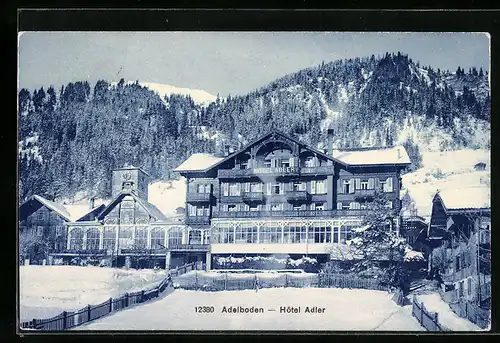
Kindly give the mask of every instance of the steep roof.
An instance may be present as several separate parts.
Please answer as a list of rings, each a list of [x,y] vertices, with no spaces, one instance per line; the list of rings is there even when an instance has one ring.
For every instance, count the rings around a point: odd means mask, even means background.
[[[55,212],[67,221],[72,221],[73,219],[70,214],[64,206],[64,205],[53,202],[38,195],[33,195],[32,199],[36,200],[51,210]]]
[[[210,154],[202,153],[193,154],[173,171],[176,172],[199,171],[207,170],[216,164],[225,159],[222,157],[218,157]]]
[[[340,151],[342,150],[333,150],[333,156],[334,156],[348,165],[379,165],[383,164],[398,165],[406,165],[412,163],[406,150],[403,146],[395,146],[393,147],[364,148]]]
[[[489,187],[483,186],[479,186],[477,187],[472,187],[449,189],[437,193],[435,197],[440,199],[446,211],[474,210],[487,209],[491,209],[491,192]]]
[[[167,217],[154,205],[143,199],[139,198],[136,194],[132,192],[122,191],[114,198],[98,216],[99,219],[101,219],[108,213],[126,196],[132,196],[136,202],[140,204],[147,213],[154,218],[159,221],[166,221]]]
[[[247,144],[237,151],[225,157],[217,157],[209,154],[197,153],[192,155],[178,167],[174,171],[178,172],[199,171],[206,171],[236,156],[255,144],[273,134],[281,136],[293,142],[306,147],[310,150],[324,157],[339,163],[345,164],[343,162],[332,156],[326,154],[318,150],[308,146],[304,143],[297,140],[282,132],[277,130],[273,130]]]

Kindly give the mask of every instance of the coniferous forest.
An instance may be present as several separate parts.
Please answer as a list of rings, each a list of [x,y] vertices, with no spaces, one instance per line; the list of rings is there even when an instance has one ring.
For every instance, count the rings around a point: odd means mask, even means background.
[[[279,129],[319,148],[325,147],[327,126],[334,127],[336,148],[348,148],[371,145],[384,146],[403,143],[411,155],[418,155],[418,150],[428,148],[425,136],[414,137],[409,128],[436,136],[439,149],[489,148],[489,140],[478,140],[477,135],[483,131],[489,136],[490,124],[490,91],[487,72],[473,68],[466,70],[458,66],[456,70],[436,70],[429,66],[421,66],[406,54],[388,54],[330,62],[290,74],[248,94],[221,98],[203,107],[186,95],[172,94],[163,98],[138,82],[130,83],[122,80],[115,85],[104,79],[92,85],[84,81],[61,86],[19,91],[19,202],[35,193],[54,200],[73,196],[77,192],[83,192],[89,196],[109,197],[111,170],[127,163],[142,167],[150,173],[153,179],[172,179],[178,177],[171,171],[191,154],[197,152],[223,154],[226,145],[235,149],[272,129]]]

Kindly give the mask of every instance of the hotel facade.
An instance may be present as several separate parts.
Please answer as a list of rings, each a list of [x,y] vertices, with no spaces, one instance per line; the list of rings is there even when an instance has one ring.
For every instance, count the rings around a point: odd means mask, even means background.
[[[387,206],[396,210],[400,209],[401,170],[411,163],[404,147],[332,151],[333,131],[328,130],[328,152],[322,152],[278,131],[271,132],[250,143],[238,151],[225,157],[217,157],[205,154],[194,154],[174,170],[184,176],[187,184],[185,225],[209,236],[210,245],[205,258],[209,267],[213,257],[272,255],[296,257],[308,256],[317,258],[319,262],[331,259],[341,259],[345,244],[352,236],[352,229],[361,225],[367,204],[378,190],[384,193],[389,201]],[[398,218],[395,218],[395,227],[399,227]],[[339,252],[339,256],[335,257],[335,251]]]

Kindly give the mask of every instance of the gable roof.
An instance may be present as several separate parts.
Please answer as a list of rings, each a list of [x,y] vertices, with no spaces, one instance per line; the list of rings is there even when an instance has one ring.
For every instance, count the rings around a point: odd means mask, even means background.
[[[72,221],[73,218],[72,218],[70,214],[62,204],[59,204],[44,198],[38,195],[33,195],[31,199],[35,200],[39,202],[44,206],[58,214],[62,218],[67,221]]]
[[[216,164],[224,159],[223,157],[218,157],[210,154],[202,153],[196,153],[191,155],[191,156],[175,169],[172,171],[176,172],[180,172],[199,171],[206,170],[210,168]]]
[[[167,217],[154,205],[145,200],[140,198],[133,192],[125,191],[121,191],[99,214],[96,218],[101,219],[107,214],[126,196],[132,196],[136,202],[140,204],[147,213],[158,221],[163,221],[167,220]]]
[[[205,172],[227,161],[241,153],[253,145],[266,138],[274,134],[282,137],[302,146],[303,146],[321,156],[338,163],[345,164],[344,162],[336,158],[311,147],[302,142],[301,142],[278,130],[272,130],[266,134],[252,141],[237,151],[223,158],[214,156],[209,154],[193,154],[177,168],[173,171],[187,172],[188,171],[200,171]],[[195,169],[187,169],[186,166],[190,168],[197,168]],[[196,164],[199,163],[199,166]]]
[[[437,192],[434,198],[440,200],[446,212],[457,212],[471,210],[485,210],[483,209],[491,210],[491,192],[489,187],[483,186],[479,186],[477,187],[469,187],[450,189]]]
[[[351,166],[358,165],[379,165],[383,164],[398,165],[407,165],[412,163],[407,152],[403,146],[395,146],[393,147],[361,148],[359,149],[345,150],[343,151],[334,149],[333,154],[338,159]]]

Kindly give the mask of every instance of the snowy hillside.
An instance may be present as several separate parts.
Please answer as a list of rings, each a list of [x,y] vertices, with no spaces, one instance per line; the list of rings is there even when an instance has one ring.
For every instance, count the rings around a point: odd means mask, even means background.
[[[149,202],[153,204],[168,217],[176,216],[176,208],[181,207],[185,207],[186,193],[186,189],[185,178],[181,178],[180,180],[166,181],[159,181],[149,184],[148,191]]]
[[[402,176],[403,183],[402,196],[408,191],[415,203],[419,215],[426,217],[430,216],[432,204],[432,199],[437,190],[444,191],[442,190],[479,186],[490,186],[490,151],[483,149],[474,150],[472,149],[463,149],[463,150],[439,152],[423,152],[423,167],[411,173],[406,174]],[[475,171],[474,166],[477,162],[482,162],[486,163],[486,169],[483,171]]]
[[[140,85],[158,93],[162,100],[166,96],[173,94],[189,95],[195,103],[200,105],[205,106],[217,99],[217,96],[209,93],[203,90],[177,87],[165,84],[149,82],[143,82],[139,81]],[[136,81],[127,81],[126,84],[134,84]],[[111,85],[116,86],[118,82],[112,82]]]

